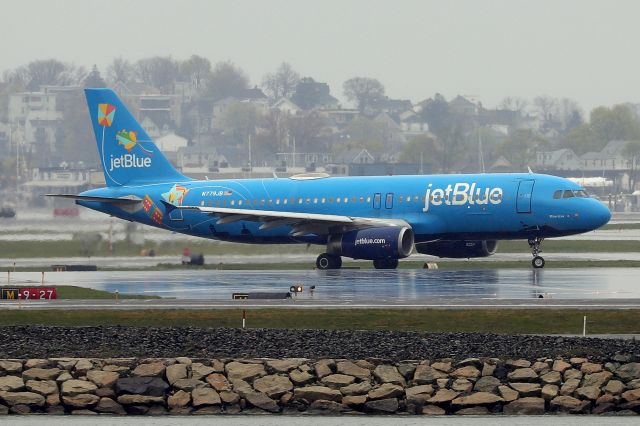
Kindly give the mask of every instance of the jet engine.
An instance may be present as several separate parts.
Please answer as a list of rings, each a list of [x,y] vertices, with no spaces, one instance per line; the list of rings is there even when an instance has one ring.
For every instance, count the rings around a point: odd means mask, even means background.
[[[498,240],[456,240],[454,241],[440,241],[429,243],[417,244],[416,249],[419,253],[424,254],[447,258],[469,258],[488,257],[496,252],[498,244]]]
[[[350,257],[356,259],[365,259],[369,260],[384,259],[395,259],[404,258],[410,255],[413,249],[414,237],[413,231],[410,227],[402,226],[383,227],[369,228],[351,231],[341,234],[334,234],[329,237],[327,248],[328,253],[334,255]]]

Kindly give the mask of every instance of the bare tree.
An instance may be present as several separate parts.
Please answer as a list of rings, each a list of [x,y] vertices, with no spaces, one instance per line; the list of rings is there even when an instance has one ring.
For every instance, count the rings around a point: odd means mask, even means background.
[[[156,56],[139,60],[136,64],[136,69],[138,76],[143,83],[158,89],[163,93],[170,93],[173,89],[173,84],[178,78],[179,74],[178,63],[169,56],[165,57]]]
[[[300,75],[294,70],[290,64],[283,62],[275,72],[266,74],[263,79],[262,86],[270,97],[276,99],[283,97],[290,97],[294,93],[296,86],[300,80]]]
[[[534,106],[542,118],[546,121],[550,121],[556,118],[556,116],[558,113],[558,100],[554,98],[547,96],[537,96],[533,102]]]
[[[508,96],[503,99],[499,105],[499,108],[511,111],[518,112],[522,115],[526,109],[528,105],[528,100],[518,97],[512,97]]]
[[[364,77],[354,77],[344,82],[343,86],[344,94],[348,100],[356,102],[359,110],[363,112],[366,107],[372,103],[372,102],[385,96],[385,87],[376,79]]]
[[[135,69],[133,65],[127,60],[121,57],[117,57],[119,58],[115,58],[107,68],[107,78],[110,82],[115,83],[119,82],[126,83],[132,81],[135,77]]]

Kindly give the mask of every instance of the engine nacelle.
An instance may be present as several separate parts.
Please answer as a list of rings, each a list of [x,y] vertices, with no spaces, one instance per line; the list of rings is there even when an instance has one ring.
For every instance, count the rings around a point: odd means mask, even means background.
[[[439,241],[430,243],[416,244],[416,250],[420,253],[446,258],[470,258],[487,257],[494,254],[497,250],[498,244],[498,240],[459,240],[455,241]]]
[[[339,255],[359,259],[375,260],[378,259],[395,259],[404,258],[410,255],[413,249],[414,237],[412,229],[408,227],[389,226],[350,231],[343,234],[330,235],[327,247],[328,254]]]

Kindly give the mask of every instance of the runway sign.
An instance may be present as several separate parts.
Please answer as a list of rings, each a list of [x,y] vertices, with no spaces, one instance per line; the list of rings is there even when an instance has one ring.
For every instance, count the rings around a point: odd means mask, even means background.
[[[38,287],[34,288],[24,287],[19,288],[2,288],[0,292],[1,298],[3,300],[48,300],[57,299],[57,292],[55,287]]]

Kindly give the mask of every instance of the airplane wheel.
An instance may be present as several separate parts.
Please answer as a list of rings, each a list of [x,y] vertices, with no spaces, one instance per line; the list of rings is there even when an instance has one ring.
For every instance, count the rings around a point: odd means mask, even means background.
[[[335,269],[339,269],[342,265],[342,260],[340,256],[336,256],[326,253],[322,253],[317,257],[316,264],[317,269],[322,270]]]
[[[374,259],[373,264],[375,269],[396,269],[398,266],[398,259]]]
[[[543,257],[539,256],[535,256],[532,261],[532,266],[537,269],[540,268],[544,268],[545,264],[545,261]]]

